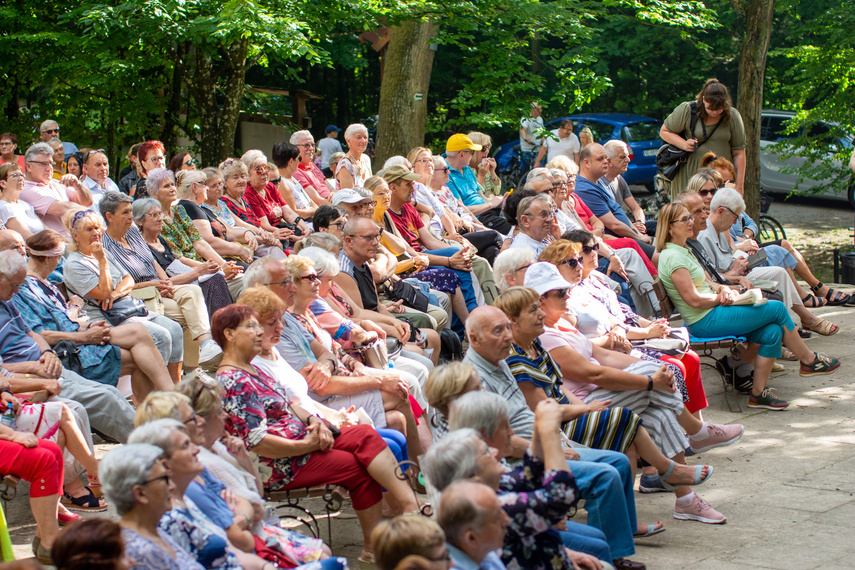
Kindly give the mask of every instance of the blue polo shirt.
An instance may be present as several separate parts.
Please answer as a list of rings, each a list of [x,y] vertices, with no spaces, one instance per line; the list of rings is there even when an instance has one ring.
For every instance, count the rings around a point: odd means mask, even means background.
[[[470,206],[484,204],[485,200],[480,193],[481,189],[477,181],[476,175],[473,169],[465,165],[462,172],[449,167],[449,181],[447,185],[455,196],[463,202],[465,206]]]
[[[631,227],[632,225],[622,207],[615,201],[613,193],[608,189],[579,175],[576,177],[576,186],[575,193],[579,196],[595,215],[599,217],[605,214],[610,213],[614,215],[618,220]]]

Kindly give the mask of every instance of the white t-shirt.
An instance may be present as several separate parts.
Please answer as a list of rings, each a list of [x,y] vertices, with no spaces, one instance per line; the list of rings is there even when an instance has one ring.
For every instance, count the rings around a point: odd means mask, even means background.
[[[535,134],[538,129],[543,128],[543,120],[540,115],[536,118],[529,116],[529,117],[521,119],[519,126],[525,130],[528,137],[534,144],[528,144],[524,138],[520,137],[520,149],[524,152],[531,152],[536,147],[543,143]]]
[[[581,149],[580,141],[576,135],[572,133],[566,138],[557,140],[558,134],[558,128],[550,132],[557,138],[545,138],[543,144],[547,149],[547,162],[560,155],[565,155],[575,162],[575,154],[579,153]]]
[[[0,200],[0,220],[6,226],[9,219],[15,218],[33,234],[37,233],[45,229],[44,224],[35,212],[34,208],[29,204],[20,199],[15,203],[11,203],[4,200]]]
[[[283,359],[277,349],[273,346],[272,351],[274,359],[270,360],[259,355],[252,359],[251,364],[266,373],[275,380],[289,398],[297,405],[314,415],[319,415],[320,411],[313,400],[308,396],[308,386],[305,378],[301,375]]]
[[[341,144],[336,138],[326,137],[317,142],[317,146],[321,153],[321,168],[324,169],[328,168],[330,156],[336,152],[343,152]]]

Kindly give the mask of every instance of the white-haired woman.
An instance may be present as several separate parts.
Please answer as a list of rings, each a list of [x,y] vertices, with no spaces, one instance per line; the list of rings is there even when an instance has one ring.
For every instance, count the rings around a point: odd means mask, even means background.
[[[174,204],[177,198],[177,191],[175,179],[172,173],[165,169],[155,169],[149,173],[146,183],[146,187],[149,197],[155,198],[160,204],[162,217],[162,236],[175,253],[199,262],[208,261],[216,262],[219,268],[223,271],[233,297],[241,289],[241,282],[239,277],[243,269],[234,262],[224,260],[198,232],[182,206]]]
[[[153,445],[139,443],[125,445],[111,450],[101,462],[102,484],[109,501],[114,504],[119,515],[126,555],[134,561],[133,569],[176,570],[201,570],[205,568],[173,540],[168,533],[158,528],[158,524],[164,514],[172,508],[172,498],[175,488],[163,460],[163,449]]]
[[[133,278],[135,290],[154,287],[161,297],[165,316],[179,323],[184,330],[185,368],[192,371],[198,364],[208,368],[216,366],[221,352],[211,338],[208,311],[201,288],[186,277],[176,284],[158,265],[133,221],[132,210],[133,199],[120,192],[113,191],[106,194],[98,206],[108,226],[102,238],[102,245]],[[178,171],[182,173],[202,174],[197,171]]]
[[[222,222],[216,215],[201,207],[207,200],[208,195],[207,174],[201,171],[189,170],[182,170],[176,175],[177,192],[179,200],[178,205],[182,206],[195,227],[204,240],[208,242],[219,255],[247,264],[251,263],[254,253],[258,247],[258,242],[254,233],[230,226]]]
[[[372,169],[370,157],[365,154],[368,144],[368,130],[364,125],[357,123],[348,126],[345,132],[344,137],[349,150],[336,166],[335,173],[338,189],[360,187],[364,187],[364,181],[372,176]]]
[[[266,156],[259,150],[249,150],[240,158],[248,170],[248,180],[244,198],[252,209],[259,222],[259,227],[274,234],[278,240],[285,242],[299,231],[299,235],[308,235],[311,231],[306,222],[291,209],[284,200],[274,184],[270,182],[268,161]]]
[[[83,299],[85,303],[82,308],[91,321],[108,321],[110,325],[116,326],[127,323],[141,322],[153,339],[174,382],[180,380],[181,363],[183,359],[183,345],[172,340],[182,338],[182,330],[180,325],[167,317],[148,311],[143,303],[129,295],[135,284],[131,276],[102,245],[101,240],[104,230],[102,216],[87,210],[69,210],[63,218],[63,223],[72,240],[69,254],[63,269],[64,281],[69,290]],[[135,398],[143,398],[152,390],[171,390],[174,385],[160,376],[149,377],[147,383],[141,375],[132,378]]]

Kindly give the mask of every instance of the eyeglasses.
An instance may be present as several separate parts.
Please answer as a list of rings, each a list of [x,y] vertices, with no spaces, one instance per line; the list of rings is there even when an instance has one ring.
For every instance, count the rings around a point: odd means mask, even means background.
[[[600,247],[599,243],[595,243],[594,245],[583,245],[582,248],[582,252],[585,254],[589,254],[593,252],[599,252],[600,248]]]
[[[315,148],[315,144],[313,143],[306,143],[302,144],[295,145],[302,148]]]
[[[255,173],[261,175],[259,174],[264,174],[269,172],[269,168],[266,166],[259,166],[254,169]]]
[[[449,168],[447,167],[443,167],[439,168],[435,168],[435,171],[438,172],[445,173],[449,172]]]
[[[682,218],[677,219],[672,221],[671,223],[683,223],[688,224],[693,223],[694,219],[694,216],[688,215],[690,216],[685,216]]]
[[[538,217],[545,220],[550,219],[554,217],[555,213],[552,209],[548,210],[544,210],[534,215],[526,213],[525,215],[531,217]]]
[[[146,480],[139,484],[139,485],[143,486],[163,480],[166,484],[168,486],[171,480],[168,474],[164,474],[164,475],[147,480]]]
[[[379,232],[381,233],[370,235],[363,235],[357,236],[367,241],[372,242],[377,241],[379,242],[382,236],[382,232]]]
[[[27,162],[38,164],[44,166],[42,167],[47,167],[52,168],[56,165],[54,161],[41,161],[31,160]]]
[[[0,142],[0,146],[12,146],[16,144],[10,141],[2,141],[4,142]]]
[[[416,159],[415,163],[432,163],[432,159],[430,158],[425,158],[417,160]]]
[[[520,271],[524,270],[531,266],[533,264],[528,264],[514,270],[514,273]]]
[[[721,206],[733,215],[738,219],[740,216],[734,212],[734,211],[729,208],[725,206]]]
[[[576,267],[581,265],[583,261],[583,259],[580,255],[580,257],[574,258],[570,258],[562,262],[562,265],[567,264],[571,268],[576,268]]]
[[[196,424],[197,415],[194,410],[188,419],[187,419],[182,422],[186,425],[191,423]]]
[[[340,230],[343,230],[346,224],[346,222],[333,222],[333,223],[329,225],[334,226]]]
[[[547,294],[552,294],[554,293],[555,298],[562,298],[566,297],[569,293],[570,289],[568,288],[558,288],[560,289],[555,289],[548,292]]]
[[[54,129],[47,129],[44,131],[43,132],[47,134],[58,134],[60,131],[59,127]]]
[[[268,286],[285,286],[289,285],[293,283],[293,281],[290,277],[279,282],[277,282],[269,283]]]
[[[551,185],[553,189],[557,189],[563,186],[567,186],[569,184],[566,182],[555,182]]]
[[[24,174],[20,172],[12,172],[14,173],[7,174],[7,179],[22,179],[24,178]]]
[[[155,155],[148,157],[144,160],[154,163],[163,163],[164,161],[164,156],[162,155]]]
[[[315,273],[307,275],[301,276],[300,279],[306,281],[311,281],[313,282],[320,281],[320,277]]]
[[[699,191],[699,195],[703,197],[705,197],[709,195],[713,195],[714,196],[717,191],[716,187],[715,189],[703,189]]]
[[[163,219],[163,215],[162,212],[150,212],[146,214],[147,215],[145,216],[154,221],[159,221]]]

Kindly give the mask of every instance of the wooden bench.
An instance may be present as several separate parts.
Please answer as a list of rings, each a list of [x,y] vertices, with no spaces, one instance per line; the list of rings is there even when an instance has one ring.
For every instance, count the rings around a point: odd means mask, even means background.
[[[731,412],[736,413],[742,413],[741,407],[734,395],[735,375],[737,371],[726,365],[725,359],[729,354],[736,356],[738,344],[746,342],[746,337],[730,336],[711,338],[700,338],[690,334],[690,348],[699,354],[701,359],[700,364],[716,372],[720,376],[726,402]],[[657,277],[654,282],[653,287],[659,301],[663,317],[670,321],[681,317],[675,311],[674,306],[662,284]],[[717,358],[712,352],[720,349],[728,350],[728,354]]]

